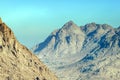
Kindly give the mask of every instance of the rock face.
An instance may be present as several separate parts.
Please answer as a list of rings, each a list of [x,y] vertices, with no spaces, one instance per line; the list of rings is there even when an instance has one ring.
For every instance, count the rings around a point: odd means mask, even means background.
[[[39,44],[32,49],[42,61],[46,63],[52,71],[53,70],[57,74],[60,80],[119,80],[120,78],[120,34],[120,28],[113,29],[110,25],[104,24],[89,23],[84,26],[79,27],[76,25],[71,21],[67,23],[60,29],[56,30],[49,35],[47,39],[43,42]]]
[[[71,64],[72,59],[73,60],[75,59],[71,56],[76,55],[78,54],[76,53],[79,53],[82,47],[85,37],[84,33],[81,30],[78,26],[71,21],[70,21],[64,25],[63,26],[61,29],[57,30],[56,30],[49,35],[49,37],[44,41],[46,42],[40,43],[40,44],[36,46],[34,51],[35,53],[39,53],[39,52],[43,54],[41,55],[42,54],[38,54],[40,58],[41,57],[44,57],[44,60],[46,57],[46,61],[49,56],[51,58],[48,58],[52,60],[51,61],[55,62],[55,64],[57,59],[58,61],[56,62],[60,63],[62,62],[60,61],[64,59],[62,58],[66,59],[64,63],[62,64],[67,64],[69,61]]]
[[[6,27],[8,26],[0,20],[0,80],[57,80],[56,76],[50,71],[49,70],[37,57],[33,54],[24,46],[19,43],[16,39],[13,33],[10,28]]]
[[[0,24],[2,24],[2,21],[0,17]]]

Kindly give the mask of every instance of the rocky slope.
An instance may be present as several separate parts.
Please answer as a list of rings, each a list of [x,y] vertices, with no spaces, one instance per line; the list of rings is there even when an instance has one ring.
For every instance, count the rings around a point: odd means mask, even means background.
[[[56,30],[49,35],[47,39],[43,42],[35,46],[32,50],[36,53],[38,57],[48,65],[50,69],[54,71],[58,75],[60,80],[119,80],[120,78],[120,34],[120,28],[113,28],[109,25],[105,24],[101,24],[91,23],[87,24],[84,26],[79,27],[71,21],[69,21],[60,29]]]
[[[40,61],[37,57],[33,54],[24,46],[19,43],[16,39],[13,33],[10,28],[8,28],[6,24],[1,22],[3,21],[0,19],[0,80],[57,80],[56,76]]]

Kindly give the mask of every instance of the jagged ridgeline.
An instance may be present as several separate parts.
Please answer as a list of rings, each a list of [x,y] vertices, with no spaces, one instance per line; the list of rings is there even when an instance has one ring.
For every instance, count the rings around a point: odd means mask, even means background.
[[[24,46],[19,43],[16,39],[11,29],[7,27],[7,25],[5,23],[4,24],[0,18],[0,80],[57,80],[57,78],[43,63],[33,54]]]
[[[90,23],[80,27],[76,25],[73,21],[70,21],[65,24],[59,29],[54,31],[48,36],[44,42],[40,43],[34,47],[32,49],[42,61],[48,65],[50,69],[57,73],[57,77],[58,76],[60,80],[119,80],[120,78],[120,27],[118,28],[114,28],[111,26],[107,24],[102,24]]]

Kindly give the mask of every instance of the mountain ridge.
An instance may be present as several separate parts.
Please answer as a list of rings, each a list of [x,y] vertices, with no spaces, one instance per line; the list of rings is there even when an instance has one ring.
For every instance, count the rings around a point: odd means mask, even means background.
[[[66,46],[67,45],[70,45],[71,44],[69,40],[71,36],[72,37],[77,36],[79,35],[84,36],[82,32],[81,30],[80,32],[80,28],[76,25],[75,26],[74,22],[70,21],[68,22],[64,25],[63,26],[62,28],[56,31],[53,31],[45,41],[45,43],[43,42],[44,43],[38,45],[38,46],[42,46],[40,45],[44,44],[45,45],[46,44],[50,43],[49,42],[50,40],[52,44],[53,43],[55,42],[55,44],[53,44],[54,48],[52,49],[57,49],[57,45],[58,46],[63,42],[67,42]],[[76,43],[73,39],[74,42],[72,44],[76,45]],[[64,38],[65,37],[64,41],[62,38]],[[59,44],[56,43],[61,43]],[[64,45],[66,44],[61,44]],[[61,45],[60,47],[62,47]],[[56,32],[56,33],[55,34],[55,32]],[[53,33],[54,33],[54,34],[53,35]],[[75,35],[72,35],[73,34]],[[78,38],[79,38],[79,37],[78,36]],[[42,49],[43,49],[43,48],[42,47]],[[39,49],[38,48],[38,50],[39,50]],[[35,49],[35,51],[36,51],[36,50]]]
[[[34,53],[37,53],[37,55],[45,64],[49,66],[50,69],[56,73],[60,80],[102,80],[100,79],[107,80],[118,80],[120,75],[119,71],[120,69],[118,66],[120,65],[119,60],[120,62],[120,32],[119,28],[116,29],[111,26],[107,24],[102,24],[90,23],[85,25],[81,27],[79,27],[72,21],[70,21],[66,23],[61,28],[55,31],[52,32],[55,34],[49,34],[51,35],[42,43],[46,43],[46,45],[43,49],[42,46],[38,46],[42,44],[41,42],[35,49],[35,46],[33,52],[37,49],[39,50]],[[48,39],[49,37],[51,38],[49,39]]]
[[[1,19],[0,22],[0,79],[3,80],[57,80],[57,77],[43,64],[44,63],[40,61],[35,55],[31,53],[31,51],[26,48],[26,47],[19,43],[11,29],[4,23],[3,23]]]

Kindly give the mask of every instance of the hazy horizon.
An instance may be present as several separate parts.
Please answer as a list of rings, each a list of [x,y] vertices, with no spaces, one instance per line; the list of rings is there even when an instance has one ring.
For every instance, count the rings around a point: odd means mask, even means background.
[[[65,0],[58,0],[60,1],[54,0],[33,0],[35,1],[29,0],[23,0],[19,1],[15,0],[9,1],[11,0],[3,0],[5,1],[1,1],[1,3],[0,8],[1,8],[0,12],[0,16],[5,23],[13,30],[17,38],[21,43],[25,45],[29,48],[33,47],[33,46],[42,41],[54,30],[59,28],[63,25],[70,20],[74,21],[78,26],[93,22],[100,24],[104,24],[105,23],[110,25],[114,27],[118,27],[120,24],[120,16],[119,18],[120,10],[120,4],[119,6],[120,1],[110,0],[91,0],[93,1],[87,0],[69,0],[71,1]]]

